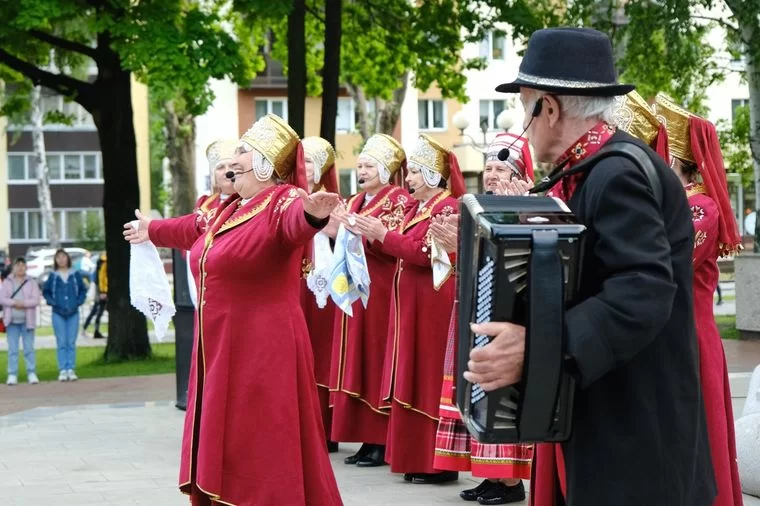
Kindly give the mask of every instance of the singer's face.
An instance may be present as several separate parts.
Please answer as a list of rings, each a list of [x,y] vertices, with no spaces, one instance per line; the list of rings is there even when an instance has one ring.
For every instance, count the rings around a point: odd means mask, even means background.
[[[486,162],[483,173],[483,182],[485,190],[499,194],[499,182],[505,183],[510,181],[515,174],[507,164],[503,162],[494,160]]]
[[[214,181],[216,190],[226,195],[230,195],[235,192],[233,184],[231,180],[227,179],[226,174],[229,171],[233,169],[234,160],[218,163],[214,171]]]
[[[253,195],[251,187],[254,179],[252,172],[249,172],[252,166],[252,151],[237,154],[230,168],[235,174],[233,186],[234,191],[244,198],[248,198]]]
[[[414,190],[410,192],[414,198],[421,201],[426,199],[428,192],[428,188],[425,183],[422,173],[418,168],[409,168],[405,181],[409,190]]]
[[[314,184],[314,164],[313,159],[309,156],[305,156],[304,160],[305,164],[305,169],[307,181],[309,185],[310,191]]]
[[[359,183],[359,186],[364,192],[380,186],[381,184],[379,180],[378,168],[376,164],[368,158],[360,156],[357,161],[357,180],[363,180],[365,183]]]

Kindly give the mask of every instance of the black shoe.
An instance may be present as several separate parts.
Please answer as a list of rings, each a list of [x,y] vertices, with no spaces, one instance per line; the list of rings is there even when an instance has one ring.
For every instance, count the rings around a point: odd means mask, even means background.
[[[412,482],[416,484],[437,484],[458,480],[458,472],[452,471],[445,471],[438,473],[417,473],[413,475]]]
[[[501,482],[494,483],[495,486],[490,489],[478,498],[479,505],[498,505],[524,501],[526,496],[522,480],[519,484],[512,486],[507,486]]]
[[[476,501],[482,495],[492,488],[497,482],[486,479],[476,487],[471,489],[464,490],[460,492],[460,496],[463,500],[468,501]]]
[[[106,337],[98,331],[97,330],[93,336],[94,339],[103,339]]]
[[[326,443],[327,445],[327,449],[328,453],[334,453],[339,451],[339,446],[338,442],[328,441]]]
[[[416,475],[412,473],[405,473],[403,477],[405,482],[412,482],[414,478]]]
[[[357,467],[377,467],[385,465],[385,445],[371,445],[371,450],[365,455],[360,458],[357,463]]]
[[[372,445],[366,444],[362,444],[358,452],[344,459],[344,463],[347,465],[354,465],[371,450]]]

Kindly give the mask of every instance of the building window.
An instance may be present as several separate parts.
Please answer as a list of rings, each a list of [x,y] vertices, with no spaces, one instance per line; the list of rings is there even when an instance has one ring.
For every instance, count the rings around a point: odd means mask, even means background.
[[[356,171],[355,169],[341,169],[339,172],[339,181],[340,191],[341,195],[346,196],[346,197],[354,194],[357,192]]]
[[[24,155],[8,154],[8,180],[23,180],[27,179],[26,170],[26,156]]]
[[[506,39],[504,33],[494,32],[490,32],[480,41],[479,48],[479,55],[480,57],[490,61],[495,60],[504,60],[505,58]]]
[[[356,120],[354,112],[354,102],[352,98],[338,98],[336,122],[336,131],[343,132],[350,132],[354,131]]]
[[[104,223],[102,209],[98,208],[89,208],[85,209],[54,209],[54,217],[60,240],[70,242],[80,240],[85,224],[91,227],[93,223],[102,227]],[[47,227],[39,210],[10,210],[11,234],[11,240],[18,241],[39,242],[48,240]]]
[[[739,107],[744,107],[749,105],[749,98],[742,99],[732,99],[731,103],[732,119],[732,124],[736,119],[736,112]]]
[[[57,126],[86,127],[94,127],[94,122],[92,117],[82,106],[75,102],[66,100],[60,95],[43,96],[41,102],[43,115],[46,116],[50,113],[61,113],[66,116],[71,123],[70,125],[62,123],[49,123]]]
[[[101,157],[99,153],[47,153],[46,158],[50,183],[95,182],[102,182],[102,176]],[[14,153],[8,155],[9,175],[9,181],[28,182],[37,181],[37,167],[35,155],[31,153]]]
[[[256,99],[255,104],[256,120],[257,120],[268,114],[274,114],[280,117],[286,121],[288,121],[287,112],[287,99]]]
[[[488,130],[497,130],[496,120],[499,114],[506,109],[506,100],[480,100],[480,112],[479,125],[481,129],[484,122],[486,123]]]
[[[446,127],[446,119],[445,114],[446,108],[443,100],[418,100],[418,126],[420,130],[444,130]]]
[[[353,98],[349,97],[340,97],[338,100],[338,110],[336,118],[336,131],[342,133],[352,133],[359,130],[359,111]],[[367,120],[369,124],[374,120],[375,108],[375,101],[366,101],[367,115]]]

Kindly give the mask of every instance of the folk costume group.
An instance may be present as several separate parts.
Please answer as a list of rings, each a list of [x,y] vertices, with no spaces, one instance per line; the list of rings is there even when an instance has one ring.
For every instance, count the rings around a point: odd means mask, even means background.
[[[358,452],[345,458],[345,465],[372,467],[386,465],[413,485],[455,481],[462,470],[484,479],[476,488],[461,491],[462,500],[501,505],[526,499],[522,479],[529,479],[533,506],[588,505],[736,506],[741,504],[726,361],[712,311],[720,256],[734,254],[741,247],[714,125],[659,95],[652,106],[616,78],[609,38],[591,29],[555,28],[533,33],[515,81],[497,86],[500,92],[517,93],[526,112],[524,136],[500,133],[486,151],[482,188],[493,194],[520,195],[533,187],[533,160],[555,165],[548,194],[563,200],[588,230],[579,296],[565,311],[565,365],[577,380],[572,437],[562,444],[486,445],[471,439],[454,405],[456,332],[455,303],[458,199],[466,190],[455,154],[425,134],[408,154],[394,138],[379,133],[368,139],[356,162],[360,192],[345,200],[339,196],[334,147],[318,136],[301,139],[279,116],[261,117],[238,141],[216,141],[207,150],[214,194],[200,199],[193,214],[155,221],[136,213],[140,226],[125,225],[126,240],[188,250],[197,292],[197,318],[180,468],[180,489],[197,505],[342,504],[328,454],[341,442],[363,443]],[[519,381],[525,350],[525,328],[506,322],[490,322],[472,330],[494,337],[489,345],[472,351],[466,378],[488,391]],[[371,285],[359,277],[350,287],[361,293],[353,302],[334,298],[334,265],[324,260],[353,252],[363,248],[363,265]],[[629,158],[612,155],[564,178],[567,171],[614,143],[637,144],[654,165],[662,194],[660,199],[647,177]]]

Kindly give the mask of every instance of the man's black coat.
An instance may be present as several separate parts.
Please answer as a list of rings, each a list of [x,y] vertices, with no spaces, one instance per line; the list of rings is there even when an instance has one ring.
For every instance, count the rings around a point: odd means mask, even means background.
[[[631,141],[645,148],[655,164],[662,185],[664,201],[661,211],[644,172],[625,158],[614,156],[599,161],[581,182],[567,205],[588,229],[579,300],[566,314],[566,351],[574,363],[579,384],[575,400],[573,436],[563,447],[566,462],[568,506],[710,506],[715,492],[698,371],[698,352],[692,301],[693,228],[688,200],[678,178],[656,153],[624,132],[617,132],[610,141]]]

